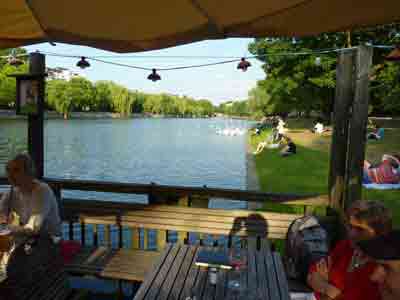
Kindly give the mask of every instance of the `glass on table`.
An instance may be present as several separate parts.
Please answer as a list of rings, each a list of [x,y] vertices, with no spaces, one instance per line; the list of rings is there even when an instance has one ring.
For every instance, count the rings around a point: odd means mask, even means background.
[[[235,295],[235,298],[243,299],[247,299],[248,294],[247,283],[247,256],[245,251],[238,245],[236,245],[230,249],[229,255],[232,268],[228,273],[228,282],[227,286],[229,294]]]

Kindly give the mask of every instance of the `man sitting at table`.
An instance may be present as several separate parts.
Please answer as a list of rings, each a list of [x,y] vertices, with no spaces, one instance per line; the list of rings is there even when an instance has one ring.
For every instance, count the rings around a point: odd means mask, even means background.
[[[13,236],[14,243],[9,252],[4,254],[1,260],[0,267],[4,274],[10,257],[13,251],[20,245],[26,242],[29,238],[36,237],[49,237],[55,242],[59,241],[61,236],[61,221],[59,215],[57,202],[54,194],[51,188],[45,183],[36,179],[33,161],[28,154],[18,154],[15,158],[9,161],[6,166],[6,172],[11,188],[9,192],[4,194],[0,201],[0,223],[7,223],[10,230]]]

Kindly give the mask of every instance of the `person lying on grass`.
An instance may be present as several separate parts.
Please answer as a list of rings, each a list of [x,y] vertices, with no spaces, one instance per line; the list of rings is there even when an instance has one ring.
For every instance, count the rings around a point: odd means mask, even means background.
[[[396,184],[400,183],[400,155],[398,154],[388,155],[390,154],[384,154],[382,157],[382,160],[378,165],[374,166],[367,160],[364,161],[363,174],[363,183],[366,184],[374,183],[381,184]]]
[[[379,140],[383,138],[384,132],[384,128],[377,126],[375,131],[368,134],[367,137],[368,140]]]

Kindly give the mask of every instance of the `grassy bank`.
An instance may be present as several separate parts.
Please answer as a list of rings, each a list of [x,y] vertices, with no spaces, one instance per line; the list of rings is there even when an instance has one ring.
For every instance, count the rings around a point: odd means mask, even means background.
[[[328,188],[329,159],[330,153],[331,135],[327,133],[321,136],[312,134],[309,130],[311,127],[311,120],[289,120],[288,123],[289,130],[288,134],[294,141],[297,144],[298,154],[293,156],[283,158],[279,154],[279,150],[273,149],[266,149],[261,153],[255,156],[256,171],[259,179],[261,190],[269,192],[300,193],[316,193],[327,194]],[[369,141],[367,145],[366,158],[372,161],[379,161],[383,153],[400,152],[400,129],[396,128],[386,129],[384,139],[380,141]],[[400,227],[400,190],[383,191],[363,189],[363,199],[383,201],[386,205],[392,209],[397,227]],[[249,142],[253,150],[256,148],[257,144],[268,136],[269,131],[265,131],[259,136],[255,136],[249,137]],[[300,210],[291,208],[284,210],[289,211],[298,211]],[[271,208],[272,205],[266,204],[266,208]]]

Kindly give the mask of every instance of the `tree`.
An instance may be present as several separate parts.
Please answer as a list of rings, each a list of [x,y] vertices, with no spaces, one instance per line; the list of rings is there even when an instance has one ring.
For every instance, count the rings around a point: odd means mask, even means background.
[[[74,110],[79,111],[89,111],[92,107],[96,107],[94,100],[95,100],[95,92],[92,83],[88,80],[82,77],[74,77],[68,82],[67,87],[66,94],[67,92],[67,97],[71,99]]]
[[[376,113],[383,113],[392,115],[396,115],[400,114],[400,65],[396,63],[389,62],[384,64],[381,71],[379,72],[374,80],[372,91],[374,103],[374,109]]]
[[[97,111],[101,111],[105,112],[107,111],[111,111],[112,103],[112,96],[110,87],[112,83],[107,81],[99,81],[95,83],[94,88],[94,94],[95,104],[93,108]]]
[[[47,104],[52,108],[53,108],[59,113],[63,114],[65,120],[68,118],[68,114],[72,111],[72,98],[70,97],[70,93],[67,92],[68,88],[68,82],[63,80],[52,80],[47,82],[47,86],[46,93]]]
[[[112,98],[112,106],[115,112],[117,112],[121,114],[121,116],[129,116],[132,110],[132,105],[134,102],[134,94],[124,87],[114,83],[110,85],[110,87]]]
[[[0,107],[8,108],[15,106],[16,96],[16,79],[8,76],[12,74],[24,73],[28,73],[28,66],[26,62],[26,57],[18,57],[25,63],[17,67],[9,65],[6,59],[0,59]],[[0,56],[5,56],[10,55],[11,51],[9,48],[4,50],[0,50]],[[23,49],[17,49],[15,54],[25,54],[27,50]]]
[[[328,119],[333,107],[336,80],[335,76],[337,56],[335,52],[319,54],[312,53],[313,50],[322,49],[338,48],[368,43],[381,44],[393,44],[400,43],[400,24],[392,24],[378,27],[352,31],[349,40],[347,33],[327,33],[317,36],[300,38],[295,40],[290,38],[271,38],[257,39],[249,45],[249,51],[264,63],[263,68],[266,74],[266,78],[258,83],[257,87],[265,90],[270,97],[269,101],[258,104],[253,102],[260,97],[254,97],[251,106],[258,108],[266,105],[268,109],[264,108],[263,113],[277,113],[294,111],[308,113],[312,110],[321,111]],[[383,87],[381,81],[383,77],[376,74],[377,80],[370,86],[375,89],[376,93],[372,93],[371,103],[375,106],[383,102],[377,99],[379,86]],[[374,49],[374,65],[383,64],[384,49]],[[393,84],[396,77],[397,71],[387,69],[389,73],[390,80],[386,79],[386,89],[389,84]],[[290,52],[311,53],[306,55],[281,55]],[[395,96],[390,96],[386,101],[391,102]],[[315,63],[320,60],[320,65]],[[379,72],[384,72],[382,67]],[[384,97],[380,92],[379,97]]]

